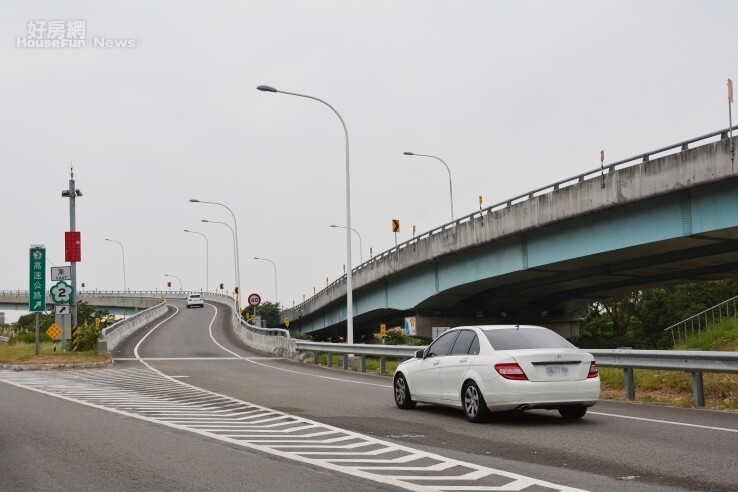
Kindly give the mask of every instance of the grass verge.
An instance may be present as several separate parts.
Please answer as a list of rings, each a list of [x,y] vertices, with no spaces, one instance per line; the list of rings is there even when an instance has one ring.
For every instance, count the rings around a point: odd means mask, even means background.
[[[43,364],[91,362],[99,362],[109,360],[109,355],[99,355],[96,351],[74,352],[67,351],[63,353],[56,344],[49,342],[40,344],[39,356],[35,354],[35,344],[20,343],[12,345],[0,345],[0,363],[7,364]]]

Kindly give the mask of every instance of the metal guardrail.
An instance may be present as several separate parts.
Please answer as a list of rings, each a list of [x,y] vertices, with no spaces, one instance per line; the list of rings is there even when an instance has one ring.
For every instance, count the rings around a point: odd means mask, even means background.
[[[594,356],[598,366],[624,369],[626,397],[630,400],[635,400],[634,369],[667,370],[685,372],[690,372],[692,376],[694,405],[700,407],[705,405],[703,377],[703,372],[730,373],[738,373],[738,352],[689,351],[666,351],[619,349],[584,349]],[[380,373],[386,372],[385,360],[387,357],[412,358],[417,350],[425,349],[424,346],[403,346],[323,343],[296,340],[296,349],[313,353],[313,359],[316,365],[320,354],[327,354],[327,365],[332,367],[332,355],[336,354],[343,355],[342,364],[344,369],[348,369],[348,356],[352,354],[359,357],[360,362],[359,371],[366,372],[366,357],[380,357]]]
[[[1,336],[0,337],[0,343],[5,343],[6,345],[9,341],[9,337]]]
[[[732,127],[719,130],[683,141],[612,163],[548,185],[537,188],[533,190],[476,211],[417,235],[383,252],[379,253],[363,263],[353,268],[351,272],[356,272],[383,258],[388,256],[416,243],[420,240],[445,231],[458,225],[488,214],[534,198],[590,179],[594,179],[612,173],[617,169],[648,162],[653,156],[675,150],[679,152],[689,150],[691,144],[719,136],[721,140],[726,139],[731,129],[738,130],[738,124]],[[289,309],[299,309],[309,304],[310,300],[339,285],[345,283],[346,275],[343,275],[310,298]]]
[[[366,371],[366,356],[379,357],[380,373],[386,372],[386,357],[408,358],[412,358],[417,350],[422,350],[426,346],[389,345],[369,344],[344,344],[316,342],[301,340],[295,340],[296,350],[311,352],[313,353],[313,362],[317,364],[321,353],[327,354],[327,363],[329,367],[332,366],[332,354],[339,354],[343,355],[342,361],[344,370],[348,368],[349,355],[355,355],[359,357],[359,369],[362,373]]]
[[[692,335],[696,332],[700,334],[702,329],[718,322],[725,318],[738,317],[737,303],[738,295],[703,311],[669,327],[663,331],[671,331],[672,339],[674,345],[681,340],[682,336],[686,337]],[[725,310],[725,315],[722,314]]]

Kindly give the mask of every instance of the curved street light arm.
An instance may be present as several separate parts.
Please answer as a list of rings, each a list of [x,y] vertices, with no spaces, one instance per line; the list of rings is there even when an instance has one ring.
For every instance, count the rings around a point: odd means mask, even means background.
[[[261,85],[256,88],[261,91],[279,93],[315,100],[329,107],[336,115],[339,119],[344,130],[345,138],[346,170],[346,212],[347,242],[347,254],[346,258],[347,268],[347,311],[346,315],[347,321],[347,342],[350,344],[354,342],[353,329],[353,308],[352,289],[353,285],[352,276],[351,245],[350,179],[349,152],[349,137],[347,127],[344,120],[336,109],[329,103],[319,98],[313,96],[285,91],[281,91],[269,86]]]

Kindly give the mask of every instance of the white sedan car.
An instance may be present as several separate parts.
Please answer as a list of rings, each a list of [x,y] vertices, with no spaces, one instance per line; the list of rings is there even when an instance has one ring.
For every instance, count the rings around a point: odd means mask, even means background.
[[[186,301],[186,306],[187,308],[194,307],[200,307],[200,308],[204,307],[204,301],[201,295],[199,294],[189,294],[188,297]]]
[[[565,419],[577,419],[583,417],[588,408],[598,401],[600,394],[600,381],[596,363],[592,355],[577,348],[556,333],[544,327],[516,325],[458,327],[445,332],[437,338],[424,350],[417,351],[414,358],[400,364],[394,373],[394,399],[400,409],[414,409],[416,402],[437,404],[463,409],[468,420],[475,422],[485,421],[491,411],[542,409],[556,409]]]

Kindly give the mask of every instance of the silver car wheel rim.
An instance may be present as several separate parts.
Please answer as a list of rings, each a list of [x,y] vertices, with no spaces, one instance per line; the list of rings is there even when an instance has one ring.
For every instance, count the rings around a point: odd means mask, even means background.
[[[395,385],[395,395],[396,401],[400,404],[404,404],[405,392],[405,387],[404,380],[400,379],[397,379]]]
[[[479,407],[479,399],[478,394],[475,387],[470,385],[466,390],[465,407],[467,415],[473,417],[477,414]]]

